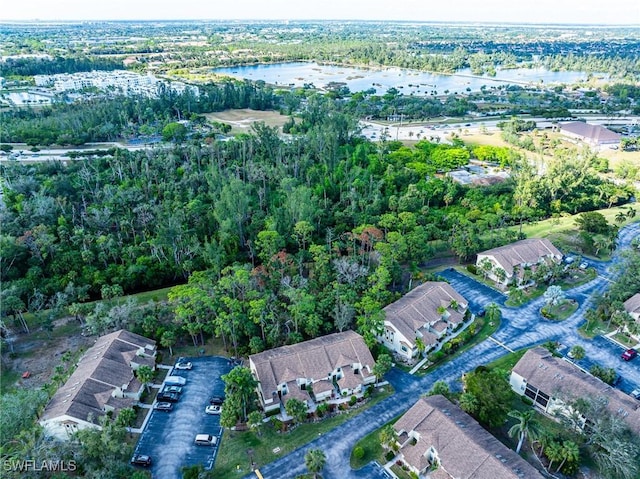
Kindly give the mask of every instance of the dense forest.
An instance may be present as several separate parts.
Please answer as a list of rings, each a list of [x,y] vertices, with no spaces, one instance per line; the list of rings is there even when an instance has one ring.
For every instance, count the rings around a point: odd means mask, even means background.
[[[590,153],[559,149],[542,177],[518,154],[506,148],[465,146],[459,139],[448,145],[420,141],[413,148],[386,139],[375,145],[359,135],[356,120],[341,101],[314,94],[306,99],[298,120],[304,131],[283,139],[274,129],[258,124],[252,134],[206,144],[197,140],[141,152],[114,150],[113,155],[61,164],[56,162],[34,165],[6,164],[1,168],[4,179],[1,249],[4,313],[17,319],[23,311],[66,306],[119,291],[132,292],[188,282],[172,300],[183,307],[182,327],[196,340],[205,331],[229,336],[236,347],[248,347],[253,337],[255,350],[354,326],[371,335],[379,321],[379,310],[414,277],[419,277],[419,265],[431,258],[437,248],[449,247],[461,258],[468,258],[479,250],[512,241],[517,234],[502,227],[568,212],[575,213],[626,201],[632,192],[601,179],[596,172],[597,159]],[[464,187],[442,174],[467,163],[472,157],[510,167],[511,180],[489,187]],[[212,315],[220,321],[214,329],[199,322]]]

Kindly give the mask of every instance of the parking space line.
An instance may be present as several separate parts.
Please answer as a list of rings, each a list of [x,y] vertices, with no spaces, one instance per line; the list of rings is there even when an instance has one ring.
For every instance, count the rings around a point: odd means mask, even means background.
[[[502,342],[497,340],[491,336],[488,336],[488,338],[496,344],[502,347],[511,353],[512,353],[516,352],[507,346]]]

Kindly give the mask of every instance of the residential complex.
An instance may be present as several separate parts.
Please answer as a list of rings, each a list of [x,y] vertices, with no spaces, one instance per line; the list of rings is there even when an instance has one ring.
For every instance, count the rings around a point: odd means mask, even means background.
[[[378,338],[381,343],[398,355],[409,360],[415,357],[420,351],[427,352],[435,348],[440,344],[455,330],[460,329],[471,316],[468,310],[468,302],[446,282],[427,282],[412,290],[400,299],[384,308],[385,319],[383,333]]]
[[[137,73],[121,70],[113,71],[96,71],[68,74],[34,75],[35,85],[42,88],[50,88],[56,93],[74,92],[89,88],[93,88],[105,92],[112,92],[127,95],[138,94],[153,97],[158,96],[158,89],[163,85],[178,93],[182,93],[187,89],[191,90],[195,96],[199,93],[198,87],[175,81],[169,82],[158,78],[152,74],[142,75]]]
[[[402,462],[421,478],[444,479],[472,478],[477,479],[523,479],[543,478],[541,474],[513,451],[504,445],[483,428],[470,416],[440,394],[421,398],[393,426],[398,436],[399,456]]]
[[[272,349],[249,357],[249,366],[258,384],[258,396],[265,412],[273,411],[284,406],[289,398],[296,398],[304,402],[310,410],[314,410],[317,403],[352,396],[361,396],[364,392],[365,386],[376,382],[373,374],[374,360],[362,337],[353,331],[332,334],[296,344]]]
[[[143,364],[155,369],[156,342],[125,330],[120,330],[98,338],[93,346],[89,348],[79,361],[76,369],[66,382],[56,393],[47,405],[39,421],[44,428],[47,435],[65,439],[78,430],[86,428],[99,428],[98,419],[109,412],[115,417],[121,409],[133,406],[140,398],[144,386],[135,377],[135,370]]]
[[[525,271],[529,269],[534,271],[538,265],[544,263],[548,264],[561,262],[563,255],[548,239],[532,238],[523,240],[507,245],[478,253],[476,264],[479,274],[485,274],[500,286],[505,287],[510,284],[514,283],[518,285],[525,282]]]
[[[640,402],[630,396],[598,379],[567,360],[553,356],[549,351],[541,347],[537,347],[526,352],[513,369],[510,378],[511,387],[517,394],[525,396],[531,399],[535,406],[550,414],[561,414],[569,416],[572,412],[568,402],[581,398],[602,399],[607,402],[607,409],[614,415],[625,421],[632,431],[640,434]],[[581,418],[582,426],[590,418]]]

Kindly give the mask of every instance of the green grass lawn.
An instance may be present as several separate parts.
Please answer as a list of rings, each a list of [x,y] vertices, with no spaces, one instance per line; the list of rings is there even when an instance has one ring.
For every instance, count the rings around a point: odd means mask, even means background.
[[[550,320],[557,321],[562,321],[566,319],[577,310],[578,306],[578,302],[571,300],[562,300],[559,304],[551,306],[546,306],[542,309],[546,312],[543,316]]]
[[[502,357],[494,361],[487,365],[487,367],[492,368],[503,369],[501,370],[511,371],[518,361],[521,359],[528,349],[529,348],[518,350],[512,353],[509,353]]]
[[[500,321],[491,323],[484,317],[476,317],[473,324],[476,324],[478,329],[475,335],[471,339],[452,354],[446,355],[441,359],[431,364],[426,368],[424,367],[417,371],[415,375],[421,375],[433,372],[433,370],[439,367],[483,341],[495,332],[500,326]]]
[[[617,333],[613,336],[616,341],[617,341],[626,346],[630,348],[634,346],[639,342],[634,339],[630,338],[627,334],[621,333]]]
[[[391,469],[394,473],[399,479],[413,479],[413,478],[408,471],[406,471],[400,466],[396,464],[395,464],[391,466]]]
[[[348,413],[344,413],[315,423],[305,423],[286,433],[277,432],[270,422],[262,426],[261,437],[252,431],[232,431],[225,429],[223,435],[219,452],[213,473],[217,479],[226,479],[242,477],[251,471],[251,460],[260,467],[273,461],[282,456],[287,454],[336,427],[391,395],[392,391],[391,386],[384,386],[384,392],[376,392],[365,405]],[[281,448],[277,454],[272,451],[277,447]]]
[[[532,237],[543,238],[555,233],[566,231],[577,230],[575,220],[578,215],[570,215],[540,221],[522,226],[522,232],[528,237]],[[610,224],[615,224],[622,227],[633,222],[640,221],[640,217],[631,218],[627,218],[624,223],[620,224],[614,222],[617,213],[621,211],[626,213],[628,206],[613,207],[607,209],[595,210],[604,215],[607,220]],[[520,225],[508,227],[513,231],[520,231]]]
[[[381,430],[389,424],[393,424],[401,417],[399,416],[367,435],[359,441],[356,444],[352,450],[350,460],[350,465],[352,469],[360,469],[372,461],[377,461],[381,464],[385,464],[387,462],[385,455],[387,452],[380,443],[379,436]],[[364,454],[362,458],[356,458],[353,453],[356,447],[360,447],[364,450]]]
[[[505,302],[505,305],[511,307],[518,307],[531,301],[541,296],[547,289],[546,285],[540,285],[536,284],[536,285],[523,289],[521,297],[516,297],[511,295]]]
[[[588,322],[588,321],[579,328],[578,327],[578,331],[584,338],[591,339],[598,335],[605,334],[610,331],[610,325],[606,322],[598,320],[596,321]]]

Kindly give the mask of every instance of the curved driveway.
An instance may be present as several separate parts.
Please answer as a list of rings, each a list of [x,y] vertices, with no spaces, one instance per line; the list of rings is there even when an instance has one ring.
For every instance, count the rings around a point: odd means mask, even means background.
[[[346,478],[385,477],[372,463],[359,471],[352,471],[349,465],[350,453],[356,442],[404,412],[440,379],[453,384],[464,373],[504,355],[507,351],[493,341],[486,340],[430,373],[416,378],[394,368],[386,377],[396,390],[395,394],[304,446],[259,469],[265,479],[292,478],[307,472],[304,462],[304,455],[311,448],[322,448],[327,458],[322,477],[339,479]],[[591,303],[594,294],[604,292],[614,274],[610,267],[620,262],[619,251],[629,246],[632,240],[640,235],[640,223],[634,223],[621,230],[618,239],[619,248],[609,262],[590,262],[600,275],[590,282],[567,291],[567,296],[577,300],[580,305],[577,311],[567,320],[557,323],[542,319],[538,313],[544,302],[543,298],[539,298],[519,308],[504,307],[504,296],[456,272],[448,271],[443,274],[468,300],[472,307],[483,307],[489,302],[500,303],[503,316],[502,325],[493,337],[514,350],[532,346],[548,340],[558,341],[569,346],[579,344],[585,348],[588,358],[608,367],[614,367],[625,379],[624,386],[640,385],[640,368],[637,361],[625,363],[619,359],[620,350],[600,337],[593,341],[586,341],[577,333],[577,329]],[[251,473],[247,478],[257,477]]]

